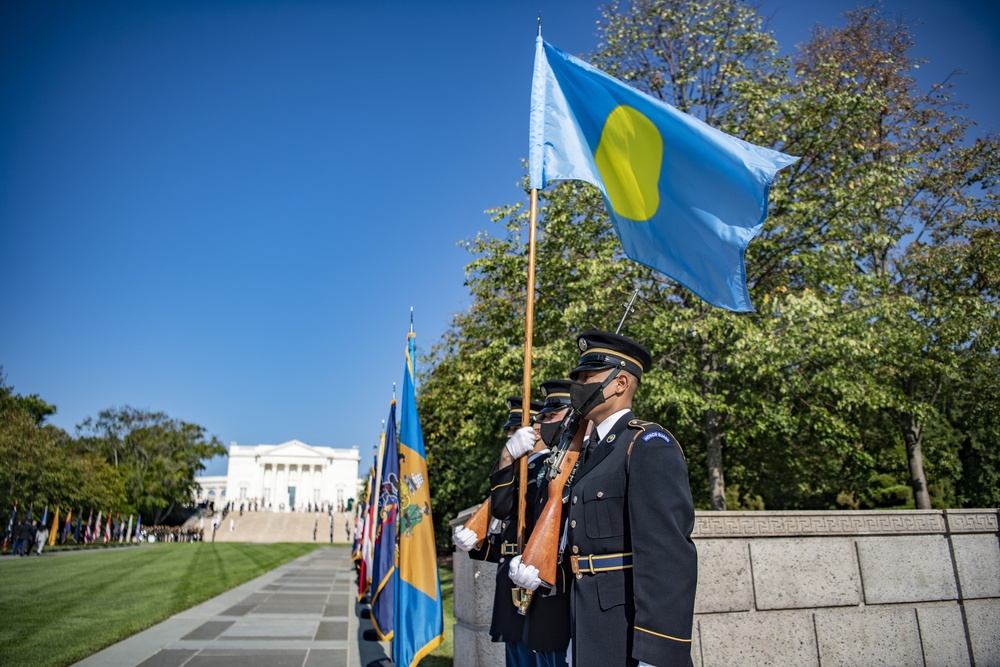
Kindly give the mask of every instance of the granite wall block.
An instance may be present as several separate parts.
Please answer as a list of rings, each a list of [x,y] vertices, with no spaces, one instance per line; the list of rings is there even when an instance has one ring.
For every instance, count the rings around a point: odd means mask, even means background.
[[[916,604],[917,617],[926,667],[946,667],[971,664],[961,609],[957,602],[942,602]]]
[[[848,538],[806,538],[802,539],[777,539],[754,541],[750,543],[753,578],[757,609],[762,610],[857,605],[861,599],[861,587],[857,561],[852,540]]]
[[[822,667],[924,667],[916,614],[912,607],[890,607],[886,606],[846,609],[824,609],[815,611],[816,633]]]
[[[870,604],[885,604],[911,602],[952,600],[957,599],[957,588],[947,538],[942,535],[921,535],[915,536],[871,537],[858,538],[857,545],[864,587],[865,603]]]
[[[819,666],[815,634],[811,611],[798,611],[757,612],[726,614],[713,614],[700,617],[698,621],[703,667],[731,667],[735,665],[795,665],[801,667]]]
[[[732,540],[721,539],[697,541],[699,568],[695,613],[748,611],[754,608],[753,591],[751,576],[749,549],[746,540]]]
[[[1000,545],[995,534],[972,534],[970,535],[952,535],[952,541],[956,565],[963,598],[993,598],[1000,597]]]

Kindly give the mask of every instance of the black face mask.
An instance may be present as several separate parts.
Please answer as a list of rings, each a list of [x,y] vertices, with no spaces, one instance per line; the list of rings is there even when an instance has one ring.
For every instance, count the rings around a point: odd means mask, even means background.
[[[554,447],[558,442],[558,438],[562,425],[562,421],[556,422],[542,422],[540,425],[540,437],[547,447]]]
[[[603,394],[603,390],[607,383],[607,381],[587,383],[573,382],[570,387],[570,395],[572,407],[577,411],[584,416],[588,414],[595,408],[604,403],[606,399]]]

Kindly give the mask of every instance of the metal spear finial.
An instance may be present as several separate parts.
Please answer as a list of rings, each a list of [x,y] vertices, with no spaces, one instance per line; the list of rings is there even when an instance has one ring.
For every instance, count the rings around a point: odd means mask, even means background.
[[[637,287],[628,302],[622,305],[625,311],[619,324],[615,332],[617,334],[619,333],[629,313],[634,312],[633,305],[639,291]]]

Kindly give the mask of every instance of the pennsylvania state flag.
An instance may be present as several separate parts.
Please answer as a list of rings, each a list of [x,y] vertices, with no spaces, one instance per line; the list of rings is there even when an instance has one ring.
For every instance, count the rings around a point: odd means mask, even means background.
[[[600,189],[623,249],[630,258],[666,274],[714,306],[736,311],[752,311],[746,280],[744,253],[749,241],[759,233],[766,218],[768,192],[776,172],[799,158],[744,142],[627,85],[587,63],[546,43],[538,36],[532,87],[530,129],[530,188],[541,189],[551,180],[583,180]]]
[[[396,601],[396,620],[392,659],[397,667],[413,667],[442,642],[444,633],[442,599],[437,564],[424,443],[417,410],[414,381],[415,335],[411,330],[408,336],[402,399],[399,455],[399,556]]]
[[[397,521],[399,505],[399,456],[396,431],[396,400],[392,399],[381,454],[381,480],[377,496],[372,499],[377,508],[374,520],[374,545],[371,576],[371,621],[381,641],[392,639],[393,635],[395,606],[394,601],[395,596]]]

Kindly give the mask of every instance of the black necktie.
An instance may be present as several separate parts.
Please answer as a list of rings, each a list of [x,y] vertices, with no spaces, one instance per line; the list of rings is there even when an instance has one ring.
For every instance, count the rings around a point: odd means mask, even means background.
[[[593,454],[597,447],[601,439],[599,436],[596,427],[591,432],[589,436],[588,443],[584,460],[588,458]]]

